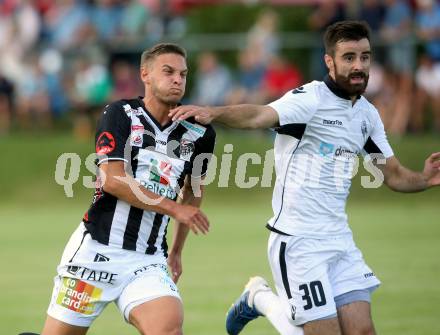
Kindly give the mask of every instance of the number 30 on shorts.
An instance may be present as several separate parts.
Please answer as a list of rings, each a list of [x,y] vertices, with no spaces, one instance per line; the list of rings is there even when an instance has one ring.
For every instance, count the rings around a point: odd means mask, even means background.
[[[320,281],[313,281],[308,284],[303,284],[299,286],[299,290],[303,292],[302,298],[306,303],[303,310],[309,310],[314,306],[318,307],[326,304],[326,300],[322,284]]]

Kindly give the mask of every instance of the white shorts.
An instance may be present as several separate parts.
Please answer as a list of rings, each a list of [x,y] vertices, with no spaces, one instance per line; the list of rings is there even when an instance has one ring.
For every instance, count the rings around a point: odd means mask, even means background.
[[[152,256],[133,251],[126,250],[104,245],[92,239],[82,223],[81,223],[68,242],[57,270],[58,275],[54,279],[54,286],[52,296],[47,313],[52,317],[68,324],[85,327],[89,327],[94,320],[103,310],[109,302],[114,301],[127,322],[131,309],[147,301],[164,296],[171,296],[181,299],[178,289],[168,274],[165,256]]]
[[[294,325],[302,325],[307,322],[332,317],[336,317],[337,313],[335,299],[349,292],[361,290],[367,290],[371,291],[381,284],[365,262],[360,251],[355,245],[351,234],[336,238],[322,239],[314,239],[283,235],[272,232],[269,238],[268,247],[268,256],[278,295],[290,301],[290,310],[286,311],[287,315],[292,318]]]

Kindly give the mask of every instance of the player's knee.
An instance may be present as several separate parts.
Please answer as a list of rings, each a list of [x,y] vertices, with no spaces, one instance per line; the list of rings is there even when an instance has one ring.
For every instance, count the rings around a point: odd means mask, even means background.
[[[357,335],[374,335],[376,334],[375,331],[373,324],[370,322],[371,323],[367,323],[361,324],[358,328]]]
[[[182,324],[174,323],[175,324],[171,324],[167,323],[169,324],[159,324],[154,327],[151,327],[151,325],[147,326],[148,325],[137,327],[139,331],[142,335],[182,335],[183,333],[182,328]]]
[[[135,326],[139,331],[142,335],[183,335],[182,327],[183,329],[183,317],[182,313],[174,313],[171,315],[164,316],[158,320],[142,319],[138,322],[134,323]]]

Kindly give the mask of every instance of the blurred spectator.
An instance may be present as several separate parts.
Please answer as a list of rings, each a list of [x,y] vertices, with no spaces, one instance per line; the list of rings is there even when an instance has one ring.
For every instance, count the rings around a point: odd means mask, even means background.
[[[120,38],[127,42],[131,44],[136,43],[140,40],[149,40],[153,41],[147,32],[148,23],[150,19],[150,12],[146,6],[141,4],[136,0],[132,0],[127,2],[126,6],[123,7],[122,12],[122,16],[120,24],[120,30],[119,34]]]
[[[17,5],[17,0],[2,0],[0,3],[0,14],[3,15],[8,16],[6,15],[11,15]]]
[[[147,28],[150,36],[149,41],[156,41],[162,39],[165,35],[174,39],[182,38],[186,31],[186,21],[184,16],[179,12],[182,10],[181,6],[183,2],[180,0],[140,0],[138,1],[148,7],[152,14],[149,19]]]
[[[30,1],[24,0],[19,3],[17,1],[14,6],[8,6],[10,11],[9,15],[0,17],[0,72],[14,83],[16,86],[25,74],[22,64],[24,56],[29,54],[35,47],[40,33],[41,23],[38,13]]]
[[[388,129],[392,120],[394,106],[391,102],[395,100],[395,88],[392,81],[392,77],[380,63],[373,61],[370,68],[369,79],[365,95],[374,105],[378,110],[385,128]]]
[[[75,108],[74,131],[75,136],[80,139],[87,139],[91,136],[94,122],[97,115],[109,100],[112,90],[112,84],[106,60],[101,51],[97,49],[90,50],[85,56],[75,59],[74,68],[73,86],[69,90],[72,94],[71,98]]]
[[[415,24],[416,26],[416,35],[421,41],[429,57],[436,62],[440,62],[440,6],[432,0],[417,0],[417,8]]]
[[[113,89],[112,96],[110,100],[114,101],[122,99],[126,99],[128,97],[136,97],[140,95],[143,95],[141,83],[137,74],[137,68],[130,63],[124,60],[116,60],[111,67],[112,71],[111,75],[113,83]]]
[[[346,18],[345,7],[337,0],[326,0],[319,3],[308,19],[308,25],[310,30],[319,33],[319,37],[325,31],[326,27],[338,21],[344,20]],[[312,79],[321,80],[328,71],[324,61],[324,57],[325,51],[320,42],[318,46],[312,49],[310,68],[310,74]]]
[[[88,44],[87,42],[93,42],[96,38],[96,34],[91,23],[91,7],[83,3],[83,1],[67,0],[59,0],[56,6],[51,7],[45,16],[46,31],[45,34],[48,35],[49,41],[52,46],[60,50],[66,51],[81,47]]]
[[[265,65],[261,63],[260,57],[250,49],[246,49],[239,52],[238,59],[237,80],[234,88],[230,93],[227,99],[227,104],[254,103],[256,104],[263,103],[263,98],[260,91],[266,69]]]
[[[12,116],[13,101],[14,93],[14,88],[12,82],[11,82],[0,74],[0,135],[2,135],[9,132],[11,124]]]
[[[288,91],[300,86],[303,82],[303,77],[299,69],[294,64],[290,63],[284,58],[280,56],[273,56],[267,68],[263,78],[262,89],[266,102],[268,101],[272,101],[278,98]]]
[[[122,9],[122,5],[119,4],[117,0],[97,0],[92,10],[91,20],[95,31],[96,31],[98,40],[99,40],[105,43],[108,43],[117,36],[120,30],[120,26],[123,12]]]
[[[429,106],[433,114],[433,126],[435,131],[440,132],[440,63],[435,61],[427,54],[422,54],[419,60],[419,67],[416,74],[416,81],[417,87],[416,91],[414,108],[411,119],[411,130],[418,132],[424,130],[424,113]]]
[[[225,105],[225,99],[232,86],[232,78],[230,72],[224,65],[220,64],[216,55],[212,52],[203,52],[198,56],[197,72],[195,78],[195,84],[192,99],[192,103],[199,105]]]
[[[30,129],[31,127],[44,128],[46,129],[50,127],[52,123],[50,108],[50,101],[47,84],[44,72],[38,60],[38,56],[34,54],[30,54],[25,61],[24,66],[24,72],[27,74],[21,78],[18,85],[17,106],[17,117],[19,125],[22,129]]]
[[[378,33],[382,26],[385,15],[385,7],[381,0],[363,0],[358,15],[358,19],[366,21],[369,25],[373,34]]]
[[[69,110],[70,102],[65,89],[65,84],[64,80],[65,74],[62,70],[63,68],[63,59],[61,54],[58,50],[52,49],[46,49],[41,53],[39,61],[41,67],[45,75],[45,80],[49,96],[49,100],[51,113],[54,118],[59,118],[65,114]]]
[[[264,65],[266,65],[274,55],[278,54],[280,47],[280,41],[278,35],[278,15],[274,10],[266,9],[260,13],[260,14],[253,26],[249,30],[247,38],[247,44],[246,49],[249,49],[259,57],[259,62]]]
[[[375,43],[380,34],[380,30],[383,24],[386,11],[385,7],[381,0],[364,0],[361,5],[357,17],[360,20],[366,21],[369,25],[371,29],[373,41],[374,53],[374,57],[375,61],[382,63],[384,62],[384,51],[382,46]]]
[[[417,6],[416,17],[415,21],[416,25],[415,29],[418,38],[422,45],[424,52],[419,59],[419,66],[416,72],[416,87],[415,105],[411,117],[410,125],[412,130],[418,132],[422,131],[424,127],[424,113],[429,106],[433,113],[434,129],[440,132],[440,6],[432,0],[417,0]]]
[[[382,37],[387,44],[386,55],[387,59],[386,64],[388,68],[392,71],[393,79],[392,78],[396,93],[394,104],[392,111],[392,120],[389,126],[388,130],[390,134],[400,135],[404,134],[407,129],[409,119],[413,85],[413,75],[415,52],[413,44],[411,8],[405,1],[399,0],[386,0],[387,7],[383,27],[381,31]]]

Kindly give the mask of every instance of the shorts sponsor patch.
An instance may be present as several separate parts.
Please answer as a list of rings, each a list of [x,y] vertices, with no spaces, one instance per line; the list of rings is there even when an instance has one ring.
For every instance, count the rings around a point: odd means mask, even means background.
[[[88,315],[92,314],[95,310],[96,306],[96,302],[100,300],[102,293],[102,289],[96,287],[83,281],[72,278],[64,277],[63,276],[56,303],[61,306],[76,312],[83,314]]]

